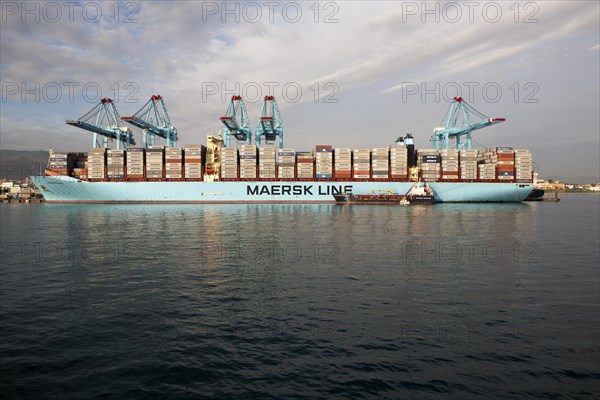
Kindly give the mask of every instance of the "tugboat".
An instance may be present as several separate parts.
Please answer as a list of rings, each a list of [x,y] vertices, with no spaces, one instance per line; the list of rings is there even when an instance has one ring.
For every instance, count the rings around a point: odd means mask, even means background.
[[[408,201],[409,201],[411,205],[418,204],[435,204],[435,198],[433,194],[431,189],[426,184],[422,186],[417,184],[413,186],[409,192],[406,197]]]
[[[349,193],[333,194],[334,197],[337,204],[397,204],[407,196],[395,193],[390,190],[373,190],[366,194],[353,194]]]
[[[434,196],[430,188],[425,185],[416,184],[405,194],[401,194],[395,193],[390,190],[373,190],[366,194],[357,194],[347,193],[333,194],[337,205],[350,204],[399,204],[403,205],[424,204],[434,204],[435,200]]]

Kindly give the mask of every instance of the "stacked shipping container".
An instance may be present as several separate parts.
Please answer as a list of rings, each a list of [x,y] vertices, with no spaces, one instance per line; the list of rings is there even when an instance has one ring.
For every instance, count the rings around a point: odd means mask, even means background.
[[[259,147],[259,178],[264,179],[276,179],[276,152],[275,148],[271,147]]]
[[[371,152],[371,171],[373,179],[389,179],[389,147],[383,148],[373,148]]]
[[[202,162],[205,157],[206,153],[206,149],[204,146],[191,144],[184,147],[184,179],[200,179],[202,176]]]
[[[408,175],[408,160],[407,162],[408,151],[406,145],[402,144],[397,144],[390,147],[390,161],[391,179],[407,179]]]
[[[183,155],[182,148],[178,147],[169,147],[165,149],[165,178],[170,179],[181,179],[182,177]]]
[[[78,153],[78,156],[73,169],[73,176],[80,178],[85,178],[87,175],[87,157],[88,156],[83,153]]]
[[[352,153],[351,149],[347,148],[334,148],[334,155],[335,177],[337,179],[352,179]]]
[[[256,145],[242,145],[240,149],[240,179],[257,179],[257,150]]]
[[[417,160],[417,165],[421,172],[421,180],[427,182],[432,182],[436,181],[440,179],[440,157],[435,149],[419,149],[417,152],[418,155]]]
[[[297,179],[314,179],[314,160],[313,155],[309,152],[296,152],[297,172]]]
[[[88,179],[104,179],[106,170],[106,148],[91,148],[88,153]]]
[[[459,180],[459,151],[455,149],[446,149],[444,150],[440,150],[441,164],[441,175],[442,179],[447,180]]]
[[[493,153],[490,148],[490,151],[484,150],[480,150],[478,153],[478,178],[481,180],[496,180],[496,166],[491,157]]]
[[[331,145],[318,145],[314,147],[313,153],[315,158],[316,174],[316,179],[331,179],[333,176],[333,151]]]
[[[278,177],[282,179],[294,179],[296,174],[295,173],[295,169],[296,155],[294,149],[280,149],[278,152]]]
[[[501,180],[513,180],[514,178],[515,157],[514,150],[508,147],[498,147],[493,149],[492,161],[496,164],[496,168],[497,174],[496,179]]]
[[[354,149],[353,152],[353,179],[370,179],[370,149]]]
[[[129,148],[126,153],[127,177],[129,179],[144,179],[144,148]]]
[[[239,152],[236,148],[222,148],[218,155],[221,160],[221,178],[226,179],[315,179],[383,179],[408,180],[408,147],[403,144],[396,144],[387,148],[361,149],[337,148],[327,145],[316,146],[312,152],[297,152],[293,149],[276,149],[272,147],[262,147],[258,149],[255,145],[242,145]],[[208,165],[207,148],[199,145],[187,145],[184,152],[181,148],[165,148],[161,146],[150,146],[145,153],[143,148],[131,148],[127,150],[109,150],[102,148],[91,148],[87,160],[83,153],[52,153],[48,167],[55,172],[67,171],[74,176],[92,179],[163,179],[202,179],[204,162]],[[482,180],[489,181],[493,180],[531,182],[533,162],[531,153],[527,150],[514,150],[505,146],[478,151],[473,149],[465,150],[448,149],[437,151],[433,149],[421,149],[417,151],[417,165],[420,171],[420,179],[424,181]]]
[[[465,180],[476,180],[477,178],[478,169],[477,165],[478,161],[478,150],[474,149],[464,149],[459,151],[460,177],[460,179]]]
[[[482,180],[495,180],[496,178],[496,168],[495,164],[491,163],[480,163],[478,165],[479,179]]]
[[[125,176],[125,150],[121,149],[113,149],[107,151],[107,174],[109,179],[123,179]]]
[[[53,153],[50,157],[48,167],[56,173],[60,173],[66,175],[68,174],[68,154],[64,153]]]
[[[515,150],[515,159],[516,175],[515,177],[517,181],[532,181],[533,163],[532,154],[527,150]]]
[[[221,178],[228,179],[234,179],[238,178],[238,148],[227,148],[223,147],[221,151],[221,167],[220,174]]]
[[[163,179],[164,154],[164,146],[149,146],[146,152],[146,178],[151,179]]]

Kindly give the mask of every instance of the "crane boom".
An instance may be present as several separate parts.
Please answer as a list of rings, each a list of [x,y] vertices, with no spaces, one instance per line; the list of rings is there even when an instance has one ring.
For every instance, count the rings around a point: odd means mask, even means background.
[[[480,129],[505,121],[505,118],[491,118],[483,114],[468,104],[460,97],[455,97],[442,121],[442,126],[434,128],[433,135],[431,139],[437,150],[450,148],[450,139],[455,139],[455,145],[457,149],[471,149],[472,145],[471,132]],[[473,121],[472,116],[478,117],[479,121]],[[467,136],[465,143],[461,140],[463,136]]]
[[[123,117],[120,119],[143,130],[143,142],[145,149],[149,145],[154,145],[156,136],[163,138],[167,147],[176,146],[178,138],[177,135],[177,129],[171,125],[171,123],[164,100],[161,95],[153,95],[145,105],[133,115]]]
[[[126,149],[130,145],[135,145],[132,132],[122,123],[113,101],[109,98],[102,98],[100,103],[82,117],[76,120],[67,120],[66,124],[90,131],[94,133],[93,142],[93,147],[99,147],[98,136],[99,135],[104,137],[103,146],[108,148],[108,139],[112,139],[117,140],[117,150],[122,142]]]

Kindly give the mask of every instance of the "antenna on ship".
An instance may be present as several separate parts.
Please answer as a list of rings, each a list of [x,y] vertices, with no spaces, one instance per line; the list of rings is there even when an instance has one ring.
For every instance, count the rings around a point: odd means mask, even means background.
[[[225,147],[229,147],[230,141],[230,136],[234,136],[239,141],[244,142],[247,144],[251,144],[252,131],[251,130],[249,117],[242,97],[238,95],[233,95],[225,116],[219,117],[224,126],[224,143]]]
[[[93,140],[93,148],[100,147],[98,140],[98,135],[103,136],[103,147],[108,148],[108,139],[117,140],[117,150],[122,142],[126,149],[131,145],[135,145],[135,141],[131,130],[124,125],[111,98],[103,98],[93,109],[77,120],[67,120],[66,124],[90,131],[94,133]]]
[[[143,133],[143,146],[146,148],[155,144],[155,135],[163,138],[167,147],[175,147],[178,139],[177,133],[177,129],[171,125],[170,119],[166,107],[164,100],[161,95],[153,95],[145,105],[133,115],[121,117],[121,120],[126,122],[141,129]]]
[[[265,142],[274,142],[278,137],[279,144],[279,148],[283,149],[283,125],[281,115],[276,101],[274,96],[265,96],[258,124],[255,130],[255,139],[257,147],[260,147],[262,137],[264,136]]]
[[[456,149],[472,149],[472,140],[471,135],[472,131],[483,128],[505,121],[505,118],[491,118],[478,111],[464,101],[463,97],[455,97],[442,121],[441,126],[434,128],[431,140],[434,144],[436,150],[446,149],[450,148],[449,139],[456,139],[455,145]],[[462,143],[461,138],[466,135],[466,141]],[[471,117],[476,117],[480,119],[477,121]]]

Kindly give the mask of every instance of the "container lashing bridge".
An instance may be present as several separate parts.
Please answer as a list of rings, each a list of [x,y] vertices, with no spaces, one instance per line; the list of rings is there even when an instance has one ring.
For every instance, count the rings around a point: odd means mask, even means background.
[[[159,95],[153,95],[150,99],[141,109],[131,116],[125,116],[120,119],[126,122],[141,129],[143,133],[143,144],[144,148],[155,145],[155,136],[163,138],[167,147],[173,147],[177,145],[177,129],[172,126],[163,98]]]
[[[252,134],[249,118],[244,102],[241,96],[235,94],[232,98],[227,110],[225,116],[219,117],[224,126],[223,135],[225,148],[230,146],[230,136],[234,136],[239,141],[247,144],[251,144]]]
[[[468,104],[460,97],[455,97],[442,121],[441,126],[434,128],[433,135],[430,140],[435,144],[435,150],[448,149],[453,146],[457,149],[472,149],[472,131],[490,126],[505,121],[505,118],[491,118],[483,114]],[[450,139],[455,139],[455,143],[451,146]],[[462,141],[462,136],[466,136],[466,140]]]
[[[100,147],[108,148],[108,139],[117,141],[116,146],[119,150],[122,142],[125,149],[131,145],[135,145],[135,141],[133,137],[132,131],[123,124],[117,111],[116,107],[110,98],[102,98],[99,104],[83,116],[76,120],[67,120],[66,124],[93,132],[93,148]],[[97,140],[99,135],[103,137],[102,144]]]
[[[255,130],[255,138],[256,144],[259,148],[263,137],[265,142],[273,142],[278,140],[279,148],[283,149],[283,124],[277,103],[274,96],[265,96],[260,116],[259,122]]]

